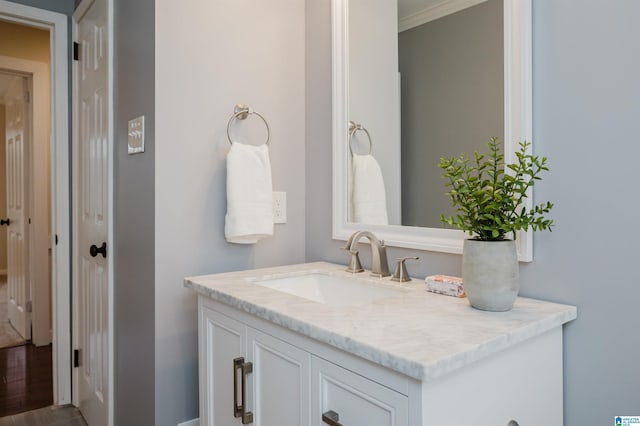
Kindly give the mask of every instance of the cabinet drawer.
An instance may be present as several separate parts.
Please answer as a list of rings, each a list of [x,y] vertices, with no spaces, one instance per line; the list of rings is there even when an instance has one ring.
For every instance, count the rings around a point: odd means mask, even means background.
[[[323,415],[331,411],[339,416],[337,423],[344,426],[408,426],[408,397],[323,359],[312,356],[312,426],[319,426],[337,424],[323,421]]]

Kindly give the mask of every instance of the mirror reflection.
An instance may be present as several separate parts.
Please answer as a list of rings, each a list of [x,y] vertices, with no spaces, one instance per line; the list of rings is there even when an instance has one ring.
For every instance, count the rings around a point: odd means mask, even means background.
[[[440,157],[456,156],[463,152],[483,151],[490,136],[496,136],[503,140],[504,115],[503,0],[472,0],[463,2],[447,0],[348,0],[348,117],[349,121],[348,220],[355,223],[425,227],[442,227],[439,217],[452,211],[437,165]]]

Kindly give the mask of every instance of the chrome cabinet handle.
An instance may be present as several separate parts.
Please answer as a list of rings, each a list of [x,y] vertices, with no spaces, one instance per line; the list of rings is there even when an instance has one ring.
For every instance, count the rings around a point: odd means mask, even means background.
[[[339,421],[339,414],[332,410],[330,410],[322,414],[322,421],[326,424],[330,426],[343,426]]]
[[[242,424],[248,424],[253,423],[253,412],[246,412],[246,375],[252,373],[253,369],[253,364],[250,362],[245,362],[244,357],[234,358],[233,362],[234,390],[233,388],[234,396],[234,417],[240,417],[242,421]],[[241,401],[238,405],[238,377],[237,372],[240,371],[241,379],[240,388],[241,386]]]
[[[237,358],[233,360],[233,398],[234,404],[233,411],[236,418],[241,416],[243,410],[243,406],[238,404],[238,378],[237,373],[240,366],[244,362],[244,358]]]

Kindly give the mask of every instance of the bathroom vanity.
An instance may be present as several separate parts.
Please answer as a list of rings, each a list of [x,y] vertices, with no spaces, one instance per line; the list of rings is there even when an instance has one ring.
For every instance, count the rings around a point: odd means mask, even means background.
[[[542,425],[563,425],[562,356],[562,325],[576,318],[576,307],[523,298],[518,298],[512,311],[502,313],[486,312],[471,308],[466,300],[426,292],[422,279],[400,284],[372,277],[368,273],[352,274],[344,272],[345,266],[320,262],[187,278],[184,285],[198,292],[200,408],[200,424],[222,426],[249,424],[265,426],[339,425],[352,426],[467,425],[471,426]]]

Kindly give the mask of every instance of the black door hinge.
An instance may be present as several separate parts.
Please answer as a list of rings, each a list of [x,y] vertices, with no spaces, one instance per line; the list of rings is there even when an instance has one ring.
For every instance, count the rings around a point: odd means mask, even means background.
[[[79,357],[79,349],[74,349],[73,354],[73,367],[76,368],[80,366]]]
[[[79,60],[79,45],[77,42],[73,42],[73,59],[77,61]]]
[[[55,234],[55,244],[57,247],[58,243],[58,236],[59,235]]]

